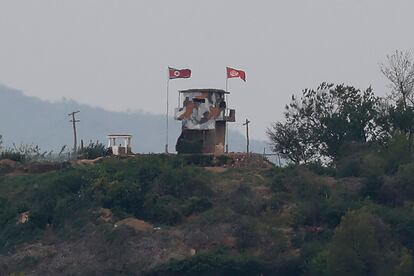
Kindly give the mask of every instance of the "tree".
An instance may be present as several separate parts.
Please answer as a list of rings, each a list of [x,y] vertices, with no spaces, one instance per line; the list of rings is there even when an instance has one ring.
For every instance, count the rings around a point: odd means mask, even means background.
[[[284,157],[296,163],[305,163],[311,160],[320,160],[324,158],[334,159],[338,157],[341,149],[347,142],[365,142],[372,138],[375,133],[374,119],[376,115],[376,106],[378,102],[378,98],[374,96],[373,92],[371,88],[362,91],[351,86],[337,85],[322,83],[316,90],[308,89],[303,90],[301,98],[298,99],[293,96],[290,104],[286,106],[285,116],[286,122],[276,122],[267,130],[267,134],[271,142],[274,151],[281,153]]]
[[[401,102],[404,109],[410,104],[414,103],[413,99],[414,83],[414,63],[412,55],[409,51],[401,51],[397,50],[391,55],[387,55],[387,59],[386,63],[381,64],[381,71],[384,75],[391,83],[391,87],[392,91],[391,96],[397,103]]]
[[[303,125],[295,121],[290,121],[285,123],[277,122],[273,123],[271,127],[266,130],[268,136],[272,142],[273,146],[273,151],[281,154],[284,158],[289,160],[297,164],[302,162],[306,163],[314,158],[316,154],[317,150],[313,148],[312,137],[312,132]]]
[[[408,144],[408,151],[411,152],[414,129],[414,61],[410,51],[397,51],[391,55],[387,55],[387,62],[382,64],[380,68],[385,77],[390,81],[391,93],[388,97],[396,104],[394,105],[390,104],[388,110],[388,117],[390,129],[389,128],[390,134],[396,131],[402,132],[407,136]]]
[[[388,227],[381,219],[363,210],[357,211],[350,211],[343,217],[339,226],[335,229],[335,233],[329,246],[327,260],[329,275],[395,275],[400,272],[400,275],[412,275],[413,270],[412,263],[406,261],[412,257],[407,250],[393,240]]]

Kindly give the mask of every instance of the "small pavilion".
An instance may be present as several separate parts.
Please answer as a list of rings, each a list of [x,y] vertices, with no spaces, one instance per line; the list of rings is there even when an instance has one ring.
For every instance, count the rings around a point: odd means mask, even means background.
[[[112,150],[112,154],[117,156],[124,155],[132,154],[132,149],[131,151],[132,145],[131,143],[132,139],[132,135],[126,134],[109,134],[108,136],[107,134],[108,144],[108,148]],[[122,140],[122,142],[118,144],[119,140]]]

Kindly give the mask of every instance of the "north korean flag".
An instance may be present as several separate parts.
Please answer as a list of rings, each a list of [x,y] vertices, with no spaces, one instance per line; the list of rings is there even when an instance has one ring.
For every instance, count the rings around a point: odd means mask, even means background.
[[[228,67],[226,67],[227,73],[227,78],[240,78],[244,81],[246,81],[246,75],[245,71],[240,70]]]
[[[169,67],[169,79],[186,78],[190,78],[191,76],[191,70],[189,69],[177,69]]]

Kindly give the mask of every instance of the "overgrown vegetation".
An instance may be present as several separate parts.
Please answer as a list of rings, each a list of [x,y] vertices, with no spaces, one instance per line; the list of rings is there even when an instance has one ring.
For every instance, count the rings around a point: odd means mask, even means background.
[[[274,178],[272,188],[277,194],[273,196],[272,209],[282,211],[287,198],[298,192],[301,198],[294,213],[293,224],[296,228],[311,227],[317,235],[310,239],[308,235],[297,235],[293,242],[301,248],[301,257],[305,258],[304,273],[308,275],[411,275],[413,272],[412,245],[406,241],[407,234],[398,233],[401,226],[412,237],[412,209],[414,202],[413,184],[414,178],[414,158],[412,148],[414,127],[413,123],[414,63],[410,53],[398,51],[387,57],[387,61],[380,69],[390,82],[392,91],[388,96],[383,98],[375,96],[371,88],[364,91],[349,86],[328,84],[324,83],[315,90],[305,89],[299,101],[295,96],[286,108],[285,122],[276,122],[267,132],[275,150],[296,165],[290,167],[277,173]],[[336,178],[312,177],[302,172],[297,174],[300,164],[308,170],[319,175],[327,175]],[[334,178],[336,185],[329,184]],[[339,185],[343,181],[344,185]]]
[[[287,110],[286,122],[277,122],[269,132],[275,149],[292,161],[287,167],[258,170],[247,166],[213,173],[201,168],[231,163],[225,156],[216,158],[203,155],[148,155],[124,159],[106,158],[92,165],[68,168],[49,173],[0,178],[0,248],[4,258],[8,261],[5,252],[18,260],[14,266],[0,265],[8,273],[16,271],[41,271],[49,271],[50,259],[56,258],[58,263],[65,259],[56,252],[40,257],[27,256],[20,259],[27,245],[49,244],[63,248],[74,244],[71,250],[81,247],[92,252],[84,259],[73,257],[76,261],[55,268],[54,272],[77,265],[79,270],[70,273],[88,274],[87,265],[95,259],[102,274],[132,275],[137,273],[154,275],[414,275],[414,160],[412,152],[412,98],[414,78],[414,66],[400,61],[410,57],[399,52],[389,58],[382,72],[394,83],[392,95],[388,102],[375,96],[370,88],[362,91],[349,86],[324,84],[317,90],[305,90],[301,100],[293,99]],[[151,224],[149,230],[135,232],[129,228],[115,227],[123,218],[137,218]],[[101,146],[93,144],[84,153],[86,158],[92,158],[101,153]],[[16,224],[18,216],[29,211],[29,222]],[[102,208],[111,213],[110,221],[104,220],[98,215]],[[413,74],[400,79],[393,72],[406,72],[411,67]],[[395,68],[402,63],[406,68]]]
[[[106,150],[107,150],[106,146],[101,143],[98,142],[98,141],[94,143],[95,142],[90,141],[90,143],[85,147],[80,148],[78,151],[78,159],[96,159],[96,158],[104,156],[106,154]]]
[[[59,161],[66,160],[68,156],[66,145],[62,147],[59,153],[56,154],[51,151],[43,151],[38,145],[34,145],[22,144],[18,145],[13,143],[12,147],[4,147],[3,144],[2,135],[0,135],[0,160],[8,159],[17,162],[23,163],[43,161]]]
[[[121,218],[132,215],[156,224],[174,225],[181,221],[183,217],[202,212],[210,208],[212,204],[209,199],[213,193],[209,186],[209,176],[197,168],[186,166],[182,159],[151,156],[147,157],[122,160],[112,159],[107,160],[94,167],[81,167],[35,176],[24,176],[13,178],[4,178],[0,180],[0,224],[2,228],[0,236],[0,247],[6,249],[14,244],[23,240],[36,238],[31,231],[40,232],[47,227],[61,228],[69,221],[72,225],[83,224],[78,220],[88,219],[87,213],[94,209],[102,207],[110,208]],[[30,210],[30,222],[26,225],[16,225],[16,214]]]
[[[254,274],[315,275],[410,275],[413,271],[412,252],[414,248],[414,195],[410,182],[414,174],[413,163],[402,164],[395,174],[381,175],[374,167],[373,172],[357,178],[333,178],[331,173],[338,174],[337,170],[327,172],[312,165],[291,166],[262,171],[231,169],[221,174],[212,174],[188,164],[183,157],[155,155],[120,160],[109,158],[91,166],[70,168],[45,174],[2,178],[0,182],[0,246],[4,252],[16,250],[16,246],[43,240],[46,233],[53,231],[60,240],[77,240],[93,225],[107,237],[106,246],[109,251],[114,241],[122,236],[133,238],[134,234],[107,229],[96,222],[98,210],[103,207],[112,210],[113,222],[128,217],[135,217],[171,231],[206,232],[211,234],[210,239],[231,239],[210,248],[200,249],[200,253],[191,258],[179,258],[148,271],[148,275],[249,275]],[[31,212],[29,222],[16,225],[17,215],[27,211]],[[266,193],[257,192],[266,187]],[[228,224],[230,228],[221,231]]]
[[[290,104],[286,105],[285,122],[275,122],[267,132],[275,151],[280,153],[288,160],[295,163],[321,162],[325,164],[333,164],[349,152],[349,147],[354,144],[363,145],[365,151],[386,153],[396,140],[400,140],[398,145],[411,159],[414,127],[414,63],[410,53],[398,51],[387,57],[387,63],[382,65],[381,70],[391,84],[391,93],[384,98],[375,96],[371,87],[362,91],[351,86],[322,83],[316,90],[310,89],[303,90],[299,100],[294,95]]]

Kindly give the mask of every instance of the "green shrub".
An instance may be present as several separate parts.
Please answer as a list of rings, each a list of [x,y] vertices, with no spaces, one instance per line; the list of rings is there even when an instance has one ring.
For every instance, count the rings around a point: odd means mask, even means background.
[[[96,159],[96,158],[104,156],[106,148],[102,143],[96,142],[97,143],[90,142],[87,146],[82,148],[78,150],[78,159]]]
[[[362,161],[359,156],[352,156],[344,158],[337,162],[337,176],[340,177],[357,177],[361,176],[362,172]]]
[[[363,180],[363,184],[364,184],[360,191],[361,196],[366,197],[368,197],[374,199],[378,199],[379,193],[384,183],[384,178],[382,177],[378,177],[372,176],[374,177],[368,177]]]
[[[301,226],[316,226],[321,224],[322,222],[322,214],[321,216],[322,208],[321,203],[317,200],[309,200],[301,202],[298,208],[294,214],[293,219],[294,226],[298,227]]]
[[[372,178],[377,178],[381,177],[386,174],[386,160],[377,153],[374,147],[373,151],[366,154],[362,157],[362,170],[361,175],[365,177]]]
[[[172,195],[160,196],[153,195],[155,196],[148,196],[145,202],[143,207],[145,212],[143,217],[159,223],[169,225],[174,225],[180,222],[182,218],[181,208],[180,201]]]
[[[205,254],[201,254],[182,260],[173,260],[168,263],[157,268],[147,275],[198,275],[202,276],[207,275],[215,275],[219,276],[232,275],[284,275],[288,276],[299,275],[301,270],[300,265],[297,258],[291,258],[281,259],[271,263],[265,262],[256,257],[243,255],[235,256],[230,256],[219,251]]]
[[[255,222],[246,220],[247,221],[243,221],[238,224],[234,234],[236,238],[237,247],[242,250],[243,250],[256,245],[257,244],[258,234],[254,223]]]
[[[397,172],[399,167],[404,164],[409,163],[412,159],[410,151],[408,150],[409,146],[408,140],[406,139],[405,135],[396,133],[387,141],[386,146],[382,149],[381,153],[385,162],[385,169],[388,174],[393,174]]]
[[[251,216],[255,216],[259,215],[266,210],[267,206],[267,202],[263,201],[263,199],[255,195],[252,191],[249,185],[242,183],[236,190],[229,195],[226,201],[229,207],[237,213],[243,215]]]
[[[214,164],[213,162],[214,156],[211,155],[195,154],[184,155],[184,160],[186,161],[188,165],[203,166],[213,166]]]
[[[386,223],[390,226],[390,228],[393,237],[398,238],[399,242],[406,247],[412,251],[414,251],[414,220],[411,208],[400,208],[402,207],[394,208],[390,208],[386,206],[382,205],[374,204],[366,206],[367,211],[371,212],[382,219]]]
[[[407,164],[401,165],[399,169],[397,174],[398,176],[398,181],[399,185],[401,188],[401,192],[407,197],[411,199],[414,199],[414,163],[411,163]]]
[[[212,191],[208,185],[208,179],[198,169],[194,168],[183,168],[178,170],[164,170],[160,175],[157,181],[157,188],[159,193],[163,195],[172,195],[178,198],[182,199],[186,199],[192,196],[210,196],[212,193]]]
[[[23,154],[22,153],[11,150],[7,150],[2,152],[1,152],[0,156],[0,160],[3,159],[9,159],[18,162],[23,162],[26,160],[26,156]]]
[[[276,174],[273,178],[271,184],[271,188],[273,192],[286,192],[287,190],[287,189],[284,183],[285,176],[282,174]]]
[[[210,200],[206,197],[198,197],[194,196],[196,197],[190,197],[185,204],[183,210],[184,215],[188,216],[189,215],[203,212],[207,210],[212,207],[212,204]]]
[[[202,171],[197,168],[185,166],[182,158],[171,158],[167,156],[147,156],[145,157],[131,158],[124,160],[106,160],[98,165],[98,174],[103,176],[95,179],[89,191],[89,197],[97,200],[101,200],[104,207],[119,210],[156,223],[173,225],[181,221],[182,213],[187,215],[193,212],[200,212],[205,210],[211,206],[208,197],[212,195],[212,191],[208,184],[209,180],[206,172]]]
[[[401,186],[397,179],[393,178],[389,178],[384,181],[383,182],[379,190],[378,189],[377,197],[375,198],[379,203],[388,205],[393,207],[400,206],[404,204],[404,201],[407,196]]]
[[[283,196],[280,196],[280,194],[275,194],[277,195],[273,195],[270,201],[270,209],[275,212],[277,213],[281,211],[283,207],[284,203],[283,200]]]
[[[104,199],[102,203],[104,207],[109,208],[119,208],[125,211],[125,212],[134,214],[138,216],[142,214],[143,195],[141,191],[141,187],[140,183],[135,182],[131,182],[113,181],[106,187],[105,195]]]
[[[293,216],[293,225],[297,227],[306,226],[315,226],[326,225],[330,227],[334,227],[338,225],[342,217],[348,210],[359,209],[364,204],[357,198],[350,197],[346,195],[337,195],[324,199],[316,199],[318,198],[304,200],[299,203]]]
[[[8,148],[4,150],[0,148],[0,159],[9,159],[18,162],[28,162],[32,161],[47,160],[49,156],[50,158],[51,152],[45,151],[41,151],[40,147],[38,145],[28,144],[21,144],[19,145],[13,144],[13,148]]]
[[[328,197],[330,193],[330,188],[321,181],[321,177],[311,172],[303,166],[299,166],[295,168],[277,169],[274,172],[271,184],[271,188],[273,192],[277,193],[284,192],[288,192],[297,196],[302,199],[323,199]]]
[[[386,162],[384,158],[379,152],[380,147],[373,145],[370,146],[357,144],[344,148],[344,152],[334,163],[337,171],[336,175],[339,177],[380,177],[386,173],[387,166]]]
[[[381,219],[363,210],[348,212],[343,218],[336,230],[329,247],[327,260],[329,275],[395,275],[395,271],[399,268],[401,263],[405,257],[404,250],[401,251],[400,245],[393,240],[388,228]],[[414,271],[408,267],[403,269]]]
[[[324,251],[318,252],[318,254],[311,259],[307,264],[306,268],[305,269],[305,275],[312,276],[326,276],[330,275],[328,272],[328,265],[327,263],[328,253],[325,249]]]
[[[335,168],[332,167],[327,165],[324,165],[320,162],[311,162],[306,164],[306,168],[310,171],[315,173],[319,175],[331,176],[335,176],[336,172]]]

